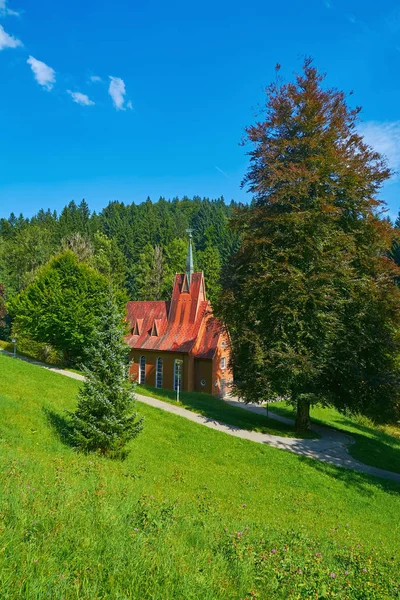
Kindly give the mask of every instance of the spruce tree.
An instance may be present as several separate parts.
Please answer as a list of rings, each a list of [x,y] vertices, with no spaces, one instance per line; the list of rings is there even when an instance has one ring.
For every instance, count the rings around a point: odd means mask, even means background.
[[[253,196],[252,204],[239,209],[234,220],[234,228],[241,236],[241,248],[227,261],[220,313],[229,329],[232,343],[232,360],[238,392],[248,401],[263,401],[274,396],[287,397],[297,408],[297,429],[308,429],[310,403],[316,402],[381,420],[392,418],[399,409],[400,385],[399,359],[400,293],[393,281],[400,271],[388,257],[393,235],[392,226],[378,215],[384,206],[378,195],[381,186],[391,175],[384,158],[367,145],[357,131],[359,108],[349,109],[344,93],[323,87],[324,78],[307,59],[302,72],[289,84],[278,80],[267,89],[266,105],[261,119],[246,130],[250,147],[250,166],[244,181]]]
[[[126,454],[125,445],[139,434],[143,427],[143,418],[138,419],[135,410],[135,402],[128,374],[128,347],[124,340],[124,321],[113,300],[109,299],[105,302],[103,315],[99,320],[92,344],[87,350],[87,360],[83,370],[86,378],[78,396],[78,406],[75,412],[69,414],[72,421],[72,438],[76,447],[83,451],[97,451],[112,457],[118,457]]]

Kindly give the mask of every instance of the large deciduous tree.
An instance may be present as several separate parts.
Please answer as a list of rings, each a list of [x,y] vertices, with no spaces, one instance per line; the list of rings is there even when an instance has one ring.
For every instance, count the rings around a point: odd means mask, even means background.
[[[98,317],[101,313],[103,304],[109,293],[109,281],[95,270],[86,264],[79,261],[76,255],[71,251],[66,251],[51,259],[49,263],[40,269],[34,281],[9,303],[9,310],[14,319],[14,329],[30,336],[34,341],[49,343],[57,350],[62,351],[66,361],[72,364],[79,364],[83,357],[85,347],[90,344]]]
[[[385,159],[366,144],[356,129],[360,108],[349,109],[344,93],[323,87],[323,78],[308,59],[292,83],[277,82],[268,87],[266,103],[261,119],[247,130],[247,140],[251,143],[250,166],[243,183],[253,195],[253,202],[237,211],[232,225],[243,236],[240,250],[231,257],[226,267],[220,311],[229,329],[232,342],[232,360],[239,393],[248,401],[261,401],[276,396],[287,397],[297,408],[297,429],[308,428],[310,403],[317,402],[336,406],[339,410],[365,414],[376,419],[389,419],[399,408],[399,351],[400,293],[393,281],[400,271],[388,256],[393,230],[387,220],[378,217],[384,203],[376,197],[381,186],[390,176]]]

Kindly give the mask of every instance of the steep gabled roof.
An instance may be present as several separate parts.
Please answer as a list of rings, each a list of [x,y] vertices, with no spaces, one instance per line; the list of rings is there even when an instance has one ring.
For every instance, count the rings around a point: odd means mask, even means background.
[[[127,307],[127,316],[131,327],[135,332],[135,324],[142,320],[142,324],[139,335],[131,335],[127,337],[127,342],[132,348],[141,349],[189,353],[210,359],[214,354],[218,343],[220,323],[212,316],[211,305],[206,299],[203,273],[193,273],[189,286],[187,276],[183,274],[176,274],[171,302],[158,301],[128,302]]]

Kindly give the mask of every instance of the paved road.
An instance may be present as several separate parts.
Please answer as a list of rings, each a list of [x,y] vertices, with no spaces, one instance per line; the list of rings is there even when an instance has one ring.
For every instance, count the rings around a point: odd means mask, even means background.
[[[355,441],[351,436],[337,430],[313,424],[312,429],[321,435],[321,439],[306,439],[290,438],[246,430],[225,424],[190,411],[176,404],[172,405],[154,398],[136,394],[137,400],[151,406],[182,417],[212,429],[237,437],[258,443],[266,444],[273,447],[353,470],[358,471],[400,483],[400,474],[366,465],[352,458],[348,451],[348,446]],[[18,357],[23,360],[77,380],[85,380],[82,375],[38,362],[28,358]],[[231,399],[226,402],[246,410],[265,415],[265,409],[257,405],[245,404],[236,399]],[[269,416],[274,419],[289,423],[294,423],[289,419],[276,415],[270,409]],[[3,351],[6,355],[10,353]]]

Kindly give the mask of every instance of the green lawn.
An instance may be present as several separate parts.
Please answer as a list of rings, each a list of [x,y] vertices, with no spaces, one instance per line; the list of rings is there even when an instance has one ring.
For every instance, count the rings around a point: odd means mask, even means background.
[[[240,407],[232,406],[228,404],[223,400],[210,394],[191,392],[184,392],[180,394],[179,405],[191,411],[202,415],[208,418],[217,420],[226,424],[235,426],[243,429],[287,437],[314,438],[320,437],[313,432],[306,432],[302,434],[296,433],[293,426],[289,425],[267,417],[265,412],[265,416],[247,411]],[[171,404],[177,405],[176,396],[176,392],[142,385],[136,387],[137,393],[165,401]]]
[[[131,445],[131,453],[123,463],[91,455],[79,455],[61,441],[65,408],[74,408],[79,382],[0,354],[0,600],[127,600],[192,600],[334,598],[375,600],[400,598],[398,546],[400,523],[400,487],[391,483],[220,433],[140,403],[137,408],[145,417],[145,430]]]
[[[353,436],[355,443],[349,446],[349,452],[355,458],[366,464],[398,473],[400,473],[400,427],[390,426],[374,426],[367,418],[345,416],[332,408],[316,407],[311,408],[312,421],[324,425],[328,425],[349,433]],[[270,411],[290,418],[294,418],[293,408],[282,402],[270,404]]]

